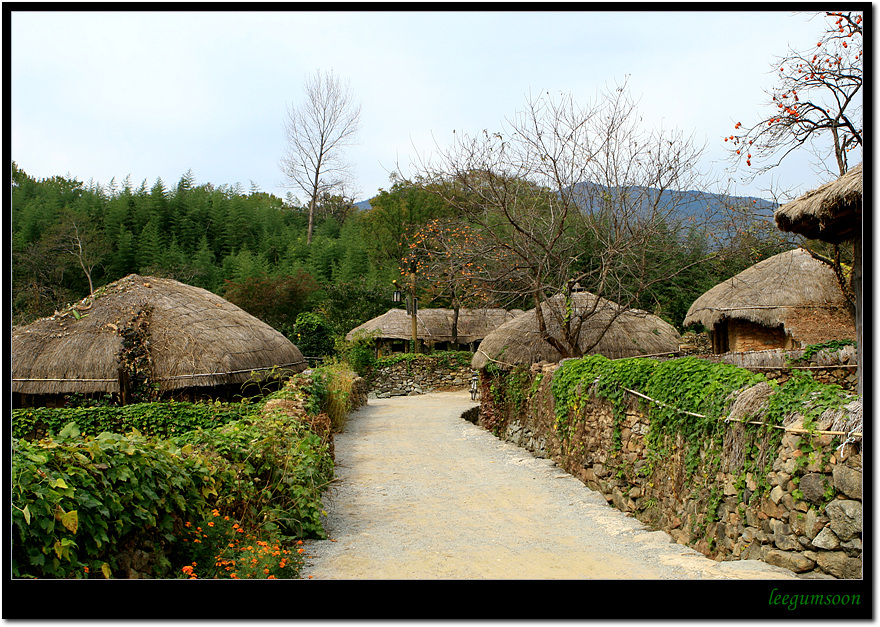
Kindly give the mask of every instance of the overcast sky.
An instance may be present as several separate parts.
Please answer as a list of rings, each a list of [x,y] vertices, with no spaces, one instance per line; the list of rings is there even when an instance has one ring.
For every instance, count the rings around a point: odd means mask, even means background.
[[[197,183],[252,185],[282,197],[288,192],[277,164],[284,150],[283,121],[288,105],[301,101],[305,76],[322,68],[347,79],[363,107],[359,144],[346,152],[355,166],[359,201],[389,186],[389,172],[399,169],[406,173],[415,154],[449,143],[452,133],[499,129],[503,121],[522,109],[530,92],[569,93],[585,104],[600,90],[626,80],[647,124],[682,130],[708,146],[703,168],[722,174],[726,166],[722,137],[733,132],[733,123],[757,121],[772,80],[770,63],[789,50],[813,47],[825,22],[789,12],[552,12],[258,12],[211,12],[13,12],[11,16],[11,152],[20,168],[38,178],[60,175],[104,184],[131,176],[134,186],[160,178],[171,187],[191,168]],[[829,178],[813,172],[806,159],[791,159],[784,167],[748,186],[735,179],[737,194],[766,197],[768,187],[808,191]]]

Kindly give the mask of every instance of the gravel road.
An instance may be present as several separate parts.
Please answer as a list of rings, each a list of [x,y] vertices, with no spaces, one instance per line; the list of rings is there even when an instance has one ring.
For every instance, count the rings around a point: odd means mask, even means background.
[[[543,460],[460,418],[462,413],[475,405],[466,391],[376,399],[350,415],[344,432],[336,435],[337,480],[325,496],[325,527],[331,539],[307,541],[303,577],[317,579],[796,579],[792,572],[758,561],[714,562],[693,549],[673,543],[667,533],[653,530],[608,505],[603,497],[547,460]]]

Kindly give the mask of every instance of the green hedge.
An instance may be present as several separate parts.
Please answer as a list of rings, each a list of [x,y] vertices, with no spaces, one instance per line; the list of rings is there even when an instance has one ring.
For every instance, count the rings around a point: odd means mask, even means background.
[[[213,428],[245,416],[253,407],[243,404],[215,403],[170,402],[141,403],[122,406],[111,406],[64,408],[50,408],[44,407],[13,409],[12,414],[13,438],[40,438],[47,434],[57,434],[69,423],[74,422],[82,434],[96,436],[102,432],[126,433],[134,429],[145,435],[166,438],[181,434],[199,428]]]

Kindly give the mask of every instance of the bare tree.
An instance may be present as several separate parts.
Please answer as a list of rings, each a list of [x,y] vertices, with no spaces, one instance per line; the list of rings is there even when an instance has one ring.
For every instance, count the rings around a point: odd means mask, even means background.
[[[581,356],[602,338],[590,334],[591,345],[582,345],[581,331],[585,322],[606,305],[596,299],[592,307],[574,313],[571,295],[580,289],[615,303],[616,313],[607,320],[606,330],[620,313],[631,308],[645,289],[674,277],[698,260],[676,265],[664,251],[709,215],[683,212],[691,199],[686,190],[699,189],[695,165],[702,151],[680,133],[642,131],[636,108],[624,85],[600,95],[594,103],[581,107],[567,94],[557,99],[545,94],[528,100],[524,110],[507,123],[503,132],[456,136],[452,146],[417,164],[419,178],[443,197],[481,236],[472,239],[470,252],[482,274],[482,283],[498,299],[516,300],[526,296],[535,308],[538,329],[546,341],[565,357]],[[558,331],[551,334],[545,315],[554,316]]]
[[[71,256],[81,268],[89,284],[89,298],[93,297],[94,289],[92,276],[95,268],[101,264],[109,248],[103,235],[91,219],[87,216],[81,215],[71,210],[64,210],[61,222],[49,237],[52,246],[56,251]]]
[[[315,208],[321,196],[344,187],[351,175],[352,166],[343,159],[343,149],[353,144],[360,126],[360,104],[354,101],[349,85],[330,72],[317,71],[314,75],[307,77],[304,84],[305,100],[298,106],[289,106],[284,124],[287,145],[279,166],[291,187],[302,190],[309,202],[308,244],[312,241]]]

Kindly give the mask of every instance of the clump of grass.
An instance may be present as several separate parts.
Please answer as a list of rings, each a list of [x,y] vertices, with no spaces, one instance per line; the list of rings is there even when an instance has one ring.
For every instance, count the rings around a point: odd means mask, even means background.
[[[328,414],[334,432],[342,431],[346,423],[347,417],[351,410],[351,396],[352,384],[357,375],[345,362],[328,362],[320,369],[324,375],[324,384],[326,392],[322,409]]]

